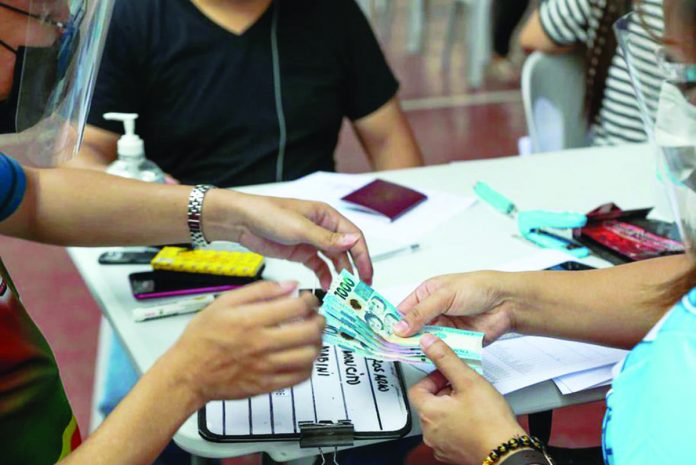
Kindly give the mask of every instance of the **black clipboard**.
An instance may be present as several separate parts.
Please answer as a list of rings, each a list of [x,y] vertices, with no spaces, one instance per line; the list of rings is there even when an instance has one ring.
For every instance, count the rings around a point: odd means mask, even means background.
[[[411,430],[412,422],[406,387],[399,363],[367,359],[334,346],[325,346],[316,362],[310,379],[294,387],[244,400],[210,402],[198,412],[199,433],[204,439],[215,442],[257,442],[298,440],[301,447],[328,447],[352,445],[354,440],[395,439],[405,436]]]

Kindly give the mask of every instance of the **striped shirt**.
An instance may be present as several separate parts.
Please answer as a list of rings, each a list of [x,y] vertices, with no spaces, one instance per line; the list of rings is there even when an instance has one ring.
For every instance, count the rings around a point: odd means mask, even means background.
[[[647,138],[633,86],[621,51],[617,49],[609,69],[601,108],[590,128],[593,145],[615,145],[627,143],[645,142]],[[571,46],[592,47],[600,21],[604,2],[612,0],[545,0],[540,6],[539,13],[542,26],[549,38],[560,46]],[[631,32],[636,32],[635,66],[641,81],[646,107],[649,112],[655,112],[661,83],[653,51],[656,45],[640,23],[634,20],[629,26]],[[642,0],[640,6],[642,15],[652,30],[661,36],[663,27],[662,0]]]

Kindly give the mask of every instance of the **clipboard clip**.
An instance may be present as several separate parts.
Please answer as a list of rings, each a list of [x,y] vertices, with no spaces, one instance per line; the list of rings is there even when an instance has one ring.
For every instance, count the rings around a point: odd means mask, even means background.
[[[300,437],[299,444],[301,448],[312,448],[333,447],[352,446],[354,442],[354,438],[355,428],[351,420],[338,420],[337,422],[327,421],[320,421],[316,422],[306,421],[300,421],[298,425],[300,429]]]

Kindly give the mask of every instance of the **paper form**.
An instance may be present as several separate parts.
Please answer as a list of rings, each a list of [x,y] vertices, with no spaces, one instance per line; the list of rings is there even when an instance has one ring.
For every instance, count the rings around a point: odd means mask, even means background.
[[[562,394],[566,395],[609,384],[613,381],[613,375],[612,370],[614,365],[608,365],[562,376],[552,379]]]
[[[484,375],[501,393],[506,394],[543,381],[560,376],[616,363],[626,355],[625,351],[590,344],[536,336],[524,336],[497,341],[484,349],[483,358]]]
[[[354,423],[356,433],[400,432],[407,425],[408,415],[405,398],[394,363],[370,360],[332,346],[324,346],[315,364],[311,379],[296,386],[242,400],[209,402],[206,406],[206,426],[211,433],[221,436],[238,436],[248,438],[299,434],[298,422],[303,421],[334,421],[349,419]]]

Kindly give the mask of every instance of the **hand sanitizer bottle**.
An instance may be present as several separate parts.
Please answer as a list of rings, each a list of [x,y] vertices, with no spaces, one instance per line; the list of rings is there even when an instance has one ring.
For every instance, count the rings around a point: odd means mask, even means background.
[[[165,177],[164,173],[156,164],[145,157],[144,142],[135,132],[135,121],[139,115],[132,113],[107,113],[102,116],[107,120],[112,120],[124,122],[125,134],[118,140],[117,147],[117,151],[118,159],[109,166],[106,171],[111,174],[128,178],[137,179],[142,181],[160,183],[165,183]]]

